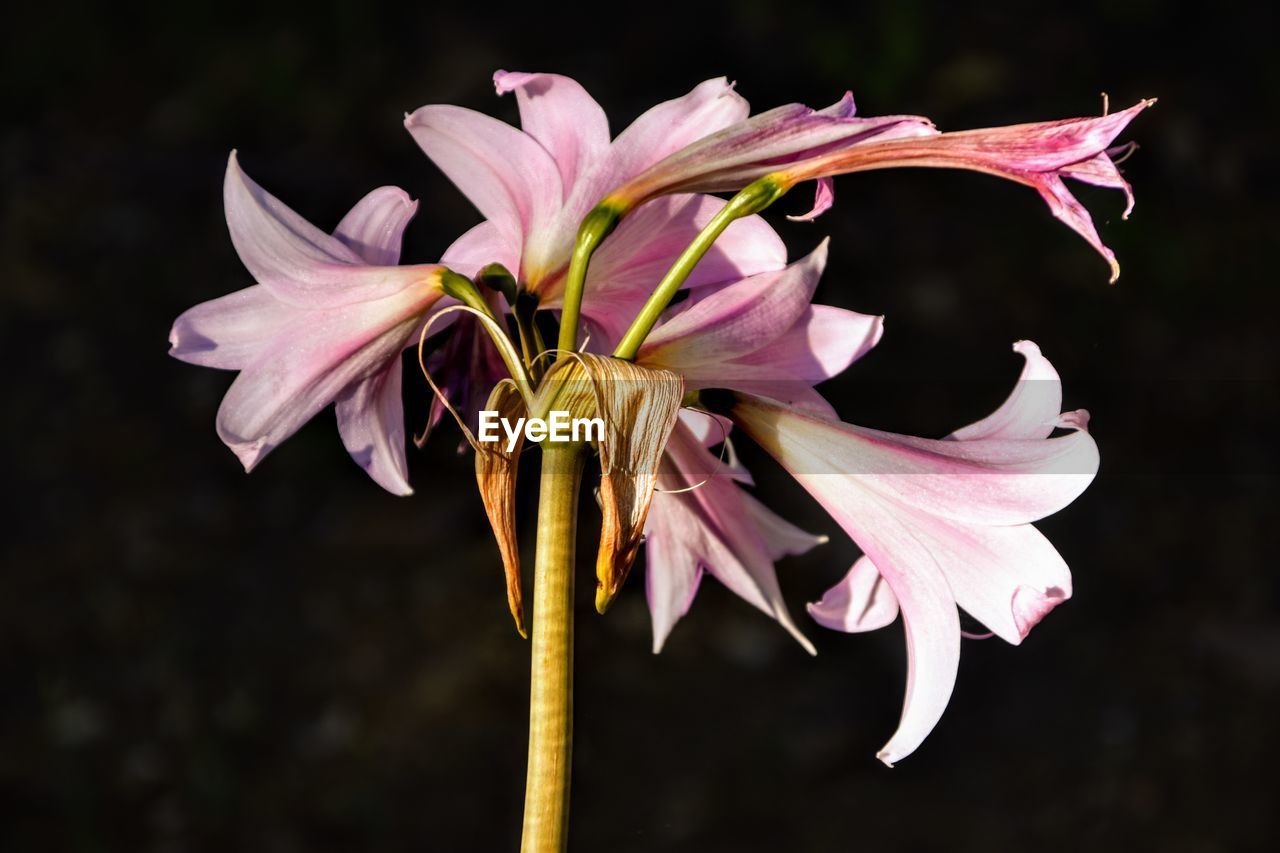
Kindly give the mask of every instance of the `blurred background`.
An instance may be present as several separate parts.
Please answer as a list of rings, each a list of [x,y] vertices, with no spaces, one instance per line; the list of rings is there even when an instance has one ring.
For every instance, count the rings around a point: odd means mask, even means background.
[[[423,103],[452,102],[515,121],[515,101],[492,95],[493,69],[551,70],[575,76],[607,107],[615,132],[650,105],[724,73],[759,110],[794,100],[822,106],[853,88],[862,113],[921,112],[949,129],[1098,113],[1103,90],[1117,107],[1160,96],[1125,136],[1143,147],[1125,166],[1139,203],[1126,224],[1119,193],[1077,189],[1125,269],[1109,288],[1105,264],[1026,188],[973,174],[906,170],[842,178],[836,209],[811,226],[783,222],[807,197],[772,216],[796,257],[834,238],[820,301],[889,316],[883,344],[825,391],[849,421],[936,437],[991,410],[1020,370],[1011,342],[1035,339],[1064,375],[1068,407],[1089,407],[1104,469],[1084,497],[1042,525],[1075,571],[1075,594],[1020,646],[967,641],[951,709],[922,749],[891,771],[873,757],[898,720],[905,672],[901,625],[861,637],[811,630],[821,654],[811,659],[778,627],[709,579],[661,656],[652,656],[640,573],[607,617],[597,617],[581,582],[572,846],[576,851],[1275,850],[1280,628],[1277,582],[1277,298],[1270,255],[1277,235],[1275,19],[1261,3],[1208,10],[1150,2],[990,4],[738,2],[720,7],[600,6],[591,12],[469,4],[382,11],[362,4],[32,4],[6,12],[0,80],[5,116],[0,142],[0,345],[5,353],[6,505],[0,590],[0,849],[8,851],[492,851],[517,849],[525,754],[528,647],[510,627],[494,544],[451,435],[410,456],[416,496],[399,500],[377,489],[347,457],[326,412],[247,476],[214,435],[214,412],[232,377],[166,357],[169,324],[186,307],[249,284],[221,220],[221,173],[234,146],[249,174],[326,229],[370,188],[391,182],[423,201],[406,239],[405,260],[428,263],[479,217],[416,148],[400,117]],[[779,567],[794,612],[840,578],[857,552],[811,502],[748,447],[765,501],[834,542]],[[422,425],[428,390],[413,371],[405,375],[410,428]],[[594,508],[585,505],[582,548],[593,548]]]

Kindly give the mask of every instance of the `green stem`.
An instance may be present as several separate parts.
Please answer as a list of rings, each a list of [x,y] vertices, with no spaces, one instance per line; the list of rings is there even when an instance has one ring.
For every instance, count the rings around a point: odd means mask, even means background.
[[[627,211],[623,206],[605,198],[584,219],[580,227],[572,254],[566,280],[558,342],[558,348],[563,351],[576,351],[579,319],[589,261],[595,250],[614,229]]]
[[[770,174],[754,182],[739,192],[717,213],[679,257],[655,289],[617,346],[613,354],[618,358],[632,360],[666,308],[692,272],[697,264],[727,227],[736,220],[763,210],[784,194],[789,187]]]
[[[535,568],[532,629],[529,755],[521,853],[562,853],[567,845],[572,743],[573,613],[576,524],[579,488],[585,457],[583,445],[543,443]]]

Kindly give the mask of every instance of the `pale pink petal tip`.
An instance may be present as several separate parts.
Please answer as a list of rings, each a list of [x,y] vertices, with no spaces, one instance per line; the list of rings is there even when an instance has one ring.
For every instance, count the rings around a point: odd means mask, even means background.
[[[1043,591],[1030,586],[1024,585],[1016,588],[1012,598],[1011,605],[1014,621],[1020,639],[1024,639],[1035,625],[1057,606],[1070,597],[1070,591],[1055,586]]]
[[[265,456],[275,447],[269,443],[267,438],[263,437],[250,441],[236,442],[223,437],[224,441],[240,461],[246,473],[250,473]]]
[[[535,73],[521,72],[511,72],[503,70],[494,71],[493,80],[496,94],[501,96],[513,91],[539,75]]]
[[[1090,418],[1090,413],[1084,409],[1080,409],[1069,412],[1065,412],[1060,416],[1055,425],[1061,428],[1076,430],[1087,432],[1088,425]]]
[[[828,590],[820,601],[807,604],[806,608],[811,617],[822,626],[835,630],[852,633],[877,630],[890,624],[897,618],[899,607],[897,599],[872,562],[863,556],[854,565],[842,580]]]
[[[1023,356],[1029,360],[1036,358],[1041,357],[1042,353],[1037,344],[1029,340],[1021,340],[1014,343],[1012,347],[1013,351]]]

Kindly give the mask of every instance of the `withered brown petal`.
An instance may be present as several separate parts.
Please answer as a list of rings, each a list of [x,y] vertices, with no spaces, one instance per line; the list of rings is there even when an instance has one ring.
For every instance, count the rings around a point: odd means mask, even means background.
[[[544,387],[561,385],[553,407],[569,409],[580,418],[589,393],[604,424],[604,436],[599,446],[602,474],[599,496],[603,517],[597,564],[596,608],[602,614],[609,607],[626,578],[638,552],[663,453],[678,414],[684,390],[683,380],[677,372],[640,366],[625,360],[587,354],[558,362],[544,381]]]
[[[523,431],[521,431],[512,450],[508,451],[506,441],[475,443],[475,471],[480,494],[503,560],[508,604],[518,632],[527,639],[522,589],[521,571],[516,522],[516,485],[519,457],[523,443]],[[525,404],[513,383],[503,381],[495,387],[485,408],[499,412],[502,418],[513,420],[525,416]]]

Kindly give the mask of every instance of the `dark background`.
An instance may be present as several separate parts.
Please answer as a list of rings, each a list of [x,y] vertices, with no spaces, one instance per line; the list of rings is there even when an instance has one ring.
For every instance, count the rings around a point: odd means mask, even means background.
[[[873,759],[900,712],[904,657],[900,626],[862,637],[811,630],[821,655],[811,660],[776,626],[709,580],[662,655],[654,658],[639,579],[604,619],[581,583],[573,847],[577,851],[1254,850],[1275,842],[1280,629],[1277,611],[1275,236],[1275,19],[1235,3],[1193,13],[1151,1],[1014,5],[792,2],[711,7],[607,4],[572,13],[529,4],[518,15],[486,3],[392,12],[350,3],[264,8],[175,3],[127,10],[39,3],[6,13],[3,38],[0,234],[6,445],[4,563],[0,576],[0,846],[5,851],[488,851],[517,849],[525,754],[527,647],[510,628],[493,548],[463,459],[447,435],[410,455],[416,497],[387,496],[348,460],[326,412],[247,478],[213,433],[214,411],[232,376],[167,358],[168,325],[187,306],[249,284],[222,224],[221,181],[228,149],[238,147],[247,171],[317,224],[328,228],[370,187],[394,182],[423,200],[404,257],[427,263],[478,217],[403,132],[401,114],[428,102],[453,102],[515,120],[514,100],[492,96],[493,69],[556,70],[577,77],[607,108],[616,132],[647,106],[726,73],[758,110],[793,100],[825,105],[852,87],[864,113],[923,112],[945,129],[1097,113],[1102,90],[1119,106],[1159,95],[1127,135],[1143,147],[1125,166],[1139,197],[1133,220],[1119,223],[1120,194],[1080,189],[1125,272],[1108,288],[1105,265],[1022,187],[971,174],[900,170],[841,179],[837,207],[814,226],[779,225],[796,257],[830,233],[833,253],[819,300],[889,316],[883,345],[827,390],[846,419],[872,426],[938,436],[994,407],[1019,369],[1009,343],[1034,338],[1064,374],[1068,406],[1091,408],[1104,469],[1080,501],[1042,525],[1074,569],[1076,593],[1019,647],[969,641],[949,713],[919,752],[889,771]],[[795,611],[843,574],[856,551],[842,538],[779,569]],[[811,530],[839,531],[752,452],[765,499]],[[410,428],[421,425],[427,389],[408,374]],[[585,506],[583,548],[593,548],[594,509]]]

